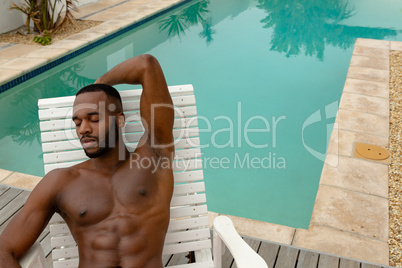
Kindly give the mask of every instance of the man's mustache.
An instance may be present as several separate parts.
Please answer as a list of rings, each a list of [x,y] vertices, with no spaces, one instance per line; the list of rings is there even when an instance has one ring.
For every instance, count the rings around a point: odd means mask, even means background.
[[[85,135],[87,136],[82,136],[80,139],[81,142],[83,139],[89,139],[87,138],[97,140],[97,137],[89,135]]]

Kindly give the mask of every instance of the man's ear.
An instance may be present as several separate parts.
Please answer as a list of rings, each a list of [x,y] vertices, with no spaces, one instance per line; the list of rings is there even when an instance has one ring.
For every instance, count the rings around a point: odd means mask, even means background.
[[[125,116],[123,112],[122,112],[117,115],[117,119],[118,127],[124,127],[125,125]]]

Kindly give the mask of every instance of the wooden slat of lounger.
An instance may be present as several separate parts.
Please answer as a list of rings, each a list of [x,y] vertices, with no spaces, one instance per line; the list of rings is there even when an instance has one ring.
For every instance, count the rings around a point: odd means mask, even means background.
[[[190,171],[178,173],[174,173],[175,183],[179,183],[196,181],[203,180],[203,171],[201,170],[192,170],[194,171]]]
[[[280,246],[280,245],[274,243],[270,243],[263,241],[262,240],[259,250],[259,254],[264,260],[267,264],[269,268],[274,267],[274,266],[276,259]]]
[[[40,121],[40,128],[42,132],[52,131],[56,131],[66,129],[75,129],[75,125],[71,118],[67,119],[63,119],[47,121]],[[198,122],[197,117],[191,117],[187,118],[175,118],[173,128],[194,127],[198,126]],[[123,133],[128,133],[132,132],[143,131],[144,129],[142,125],[137,123],[126,121],[126,125],[123,129]]]
[[[192,160],[187,160],[181,161],[181,160],[173,162],[173,171],[177,172],[178,171],[189,171],[202,168],[202,160],[200,159],[190,159]]]
[[[201,159],[194,159],[196,160],[186,161],[175,161],[173,165],[173,171],[176,172],[185,171],[189,171],[202,168],[202,164]],[[45,173],[47,173],[57,168],[66,168],[80,163],[87,160],[88,159],[83,159],[81,160],[62,163],[48,164],[45,165]]]
[[[183,219],[171,220],[169,225],[168,232],[181,230],[197,228],[203,227],[208,225],[209,221],[208,220],[208,216],[198,216],[200,217],[187,218]],[[62,224],[52,225],[50,227],[50,233],[53,235],[58,235],[67,234],[70,232],[68,228],[67,224],[63,223]]]
[[[204,249],[208,249],[212,248],[211,240],[207,239],[206,240],[192,241],[190,242],[180,243],[165,245],[163,249],[163,254],[175,254],[188,251],[194,251]]]
[[[174,195],[171,201],[171,206],[177,206],[190,205],[206,203],[206,195],[204,194],[199,194],[195,195],[182,196],[176,197]]]
[[[56,260],[64,258],[78,258],[78,247],[76,246],[72,247],[62,248],[53,249],[52,253],[52,257],[55,261]]]
[[[57,120],[64,119],[68,119],[72,118],[73,111],[73,107],[63,107],[61,108],[53,108],[41,110],[38,111],[40,121]],[[187,106],[181,107],[175,105],[174,112],[175,117],[187,117],[196,116],[197,112],[195,106]],[[138,109],[133,110],[129,110],[123,109],[125,113],[126,119],[128,121],[139,121],[140,117]],[[124,107],[124,102],[123,105]]]
[[[338,268],[339,266],[339,258],[337,257],[326,255],[324,254],[320,254],[318,265],[318,268]]]
[[[46,109],[55,107],[59,107],[72,106],[75,96],[65,96],[67,97],[62,97],[42,99],[38,100],[38,105],[40,109]],[[169,91],[171,96],[184,95],[193,94],[193,85],[181,85],[179,86],[169,86]],[[123,101],[128,100],[135,99],[139,99],[143,89],[134,89],[132,90],[125,90],[119,92]]]
[[[169,226],[168,231],[174,231],[188,229],[197,228],[207,226],[209,222],[208,217],[209,216],[198,216],[200,217],[187,218],[185,219],[171,220]]]
[[[173,96],[172,99],[173,103],[175,107],[194,106],[196,105],[195,96],[193,95],[188,95],[186,96]],[[138,99],[136,100],[131,100],[127,101],[123,100],[123,110],[126,111],[136,111],[140,110],[140,100]]]
[[[78,261],[78,257],[77,259],[67,260],[63,260],[56,262],[53,263],[53,268],[65,268],[78,267],[79,259]]]
[[[340,260],[339,267],[342,268],[360,268],[360,262],[359,262],[352,260],[345,259],[341,258]]]
[[[68,140],[58,140],[58,138],[55,138],[59,141],[49,142],[44,142],[42,145],[42,150],[45,152],[61,151],[68,150],[75,150],[79,149],[82,150],[82,148],[78,139]],[[190,138],[186,138],[180,139],[175,141],[175,148],[176,150],[184,148],[192,148],[200,146],[200,141],[198,137],[192,137]],[[137,146],[137,142],[135,143],[130,144],[132,143],[127,144],[127,147],[136,148]]]
[[[179,195],[196,193],[205,192],[205,183],[203,182],[192,182],[194,183],[177,184],[174,186],[174,190],[173,195]]]
[[[312,252],[301,250],[300,251],[300,252],[296,268],[315,267],[317,267],[319,254],[316,252]]]
[[[167,244],[171,244],[180,242],[184,242],[196,240],[201,239],[210,238],[210,232],[209,228],[203,228],[201,229],[189,230],[174,232],[168,232],[165,238],[165,243]]]
[[[281,246],[279,251],[277,260],[275,266],[277,268],[283,268],[294,267],[295,264],[298,256],[299,250],[294,248]]]

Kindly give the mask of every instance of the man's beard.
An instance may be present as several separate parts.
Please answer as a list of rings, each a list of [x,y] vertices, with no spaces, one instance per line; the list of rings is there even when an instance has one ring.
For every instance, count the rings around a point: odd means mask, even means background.
[[[110,129],[106,134],[103,142],[99,143],[98,141],[98,147],[97,151],[93,152],[88,152],[88,151],[84,149],[85,154],[90,158],[97,158],[101,156],[107,152],[110,148],[109,146],[110,144]],[[112,146],[116,146],[116,143],[118,139],[118,128],[114,123],[115,132],[114,130],[115,144]]]
[[[97,151],[93,152],[88,152],[88,151],[84,149],[85,154],[90,158],[96,158],[102,156],[108,149],[108,136],[107,134],[105,142],[105,146],[99,146]]]

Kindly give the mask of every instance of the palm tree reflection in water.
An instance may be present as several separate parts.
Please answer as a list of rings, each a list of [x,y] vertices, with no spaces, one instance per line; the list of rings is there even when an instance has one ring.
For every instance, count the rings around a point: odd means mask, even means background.
[[[316,55],[319,60],[323,60],[325,45],[327,44],[344,49],[349,48],[353,46],[357,37],[362,38],[384,39],[387,36],[396,36],[396,31],[387,29],[342,25],[341,22],[353,16],[357,13],[354,7],[350,7],[347,1],[341,0],[324,1],[322,0],[258,0],[259,4],[257,7],[264,10],[268,13],[267,17],[261,20],[265,28],[273,28],[274,30],[270,43],[271,45],[270,50],[285,53],[286,57],[299,55],[302,49],[304,49],[304,54],[310,56]]]
[[[164,19],[159,22],[159,27],[160,31],[167,30],[169,37],[173,37],[178,36],[179,38],[183,35],[185,35],[185,31],[189,29],[189,27],[201,23],[203,27],[203,31],[198,35],[202,38],[206,39],[207,44],[210,44],[213,40],[212,34],[215,34],[215,30],[212,29],[212,18],[204,18],[209,11],[207,8],[210,1],[208,0],[201,0],[188,7],[177,13],[171,15]]]
[[[62,70],[58,76],[50,76],[27,88],[28,90],[23,90],[18,93],[12,95],[10,102],[11,105],[21,113],[23,113],[23,118],[27,118],[30,120],[22,126],[13,126],[8,128],[8,133],[11,133],[12,140],[20,145],[31,145],[35,140],[40,144],[40,132],[37,105],[38,99],[74,95],[78,90],[86,85],[92,84],[95,80],[79,75],[84,66],[82,63],[76,63],[72,67]],[[42,154],[37,157],[41,158]]]

